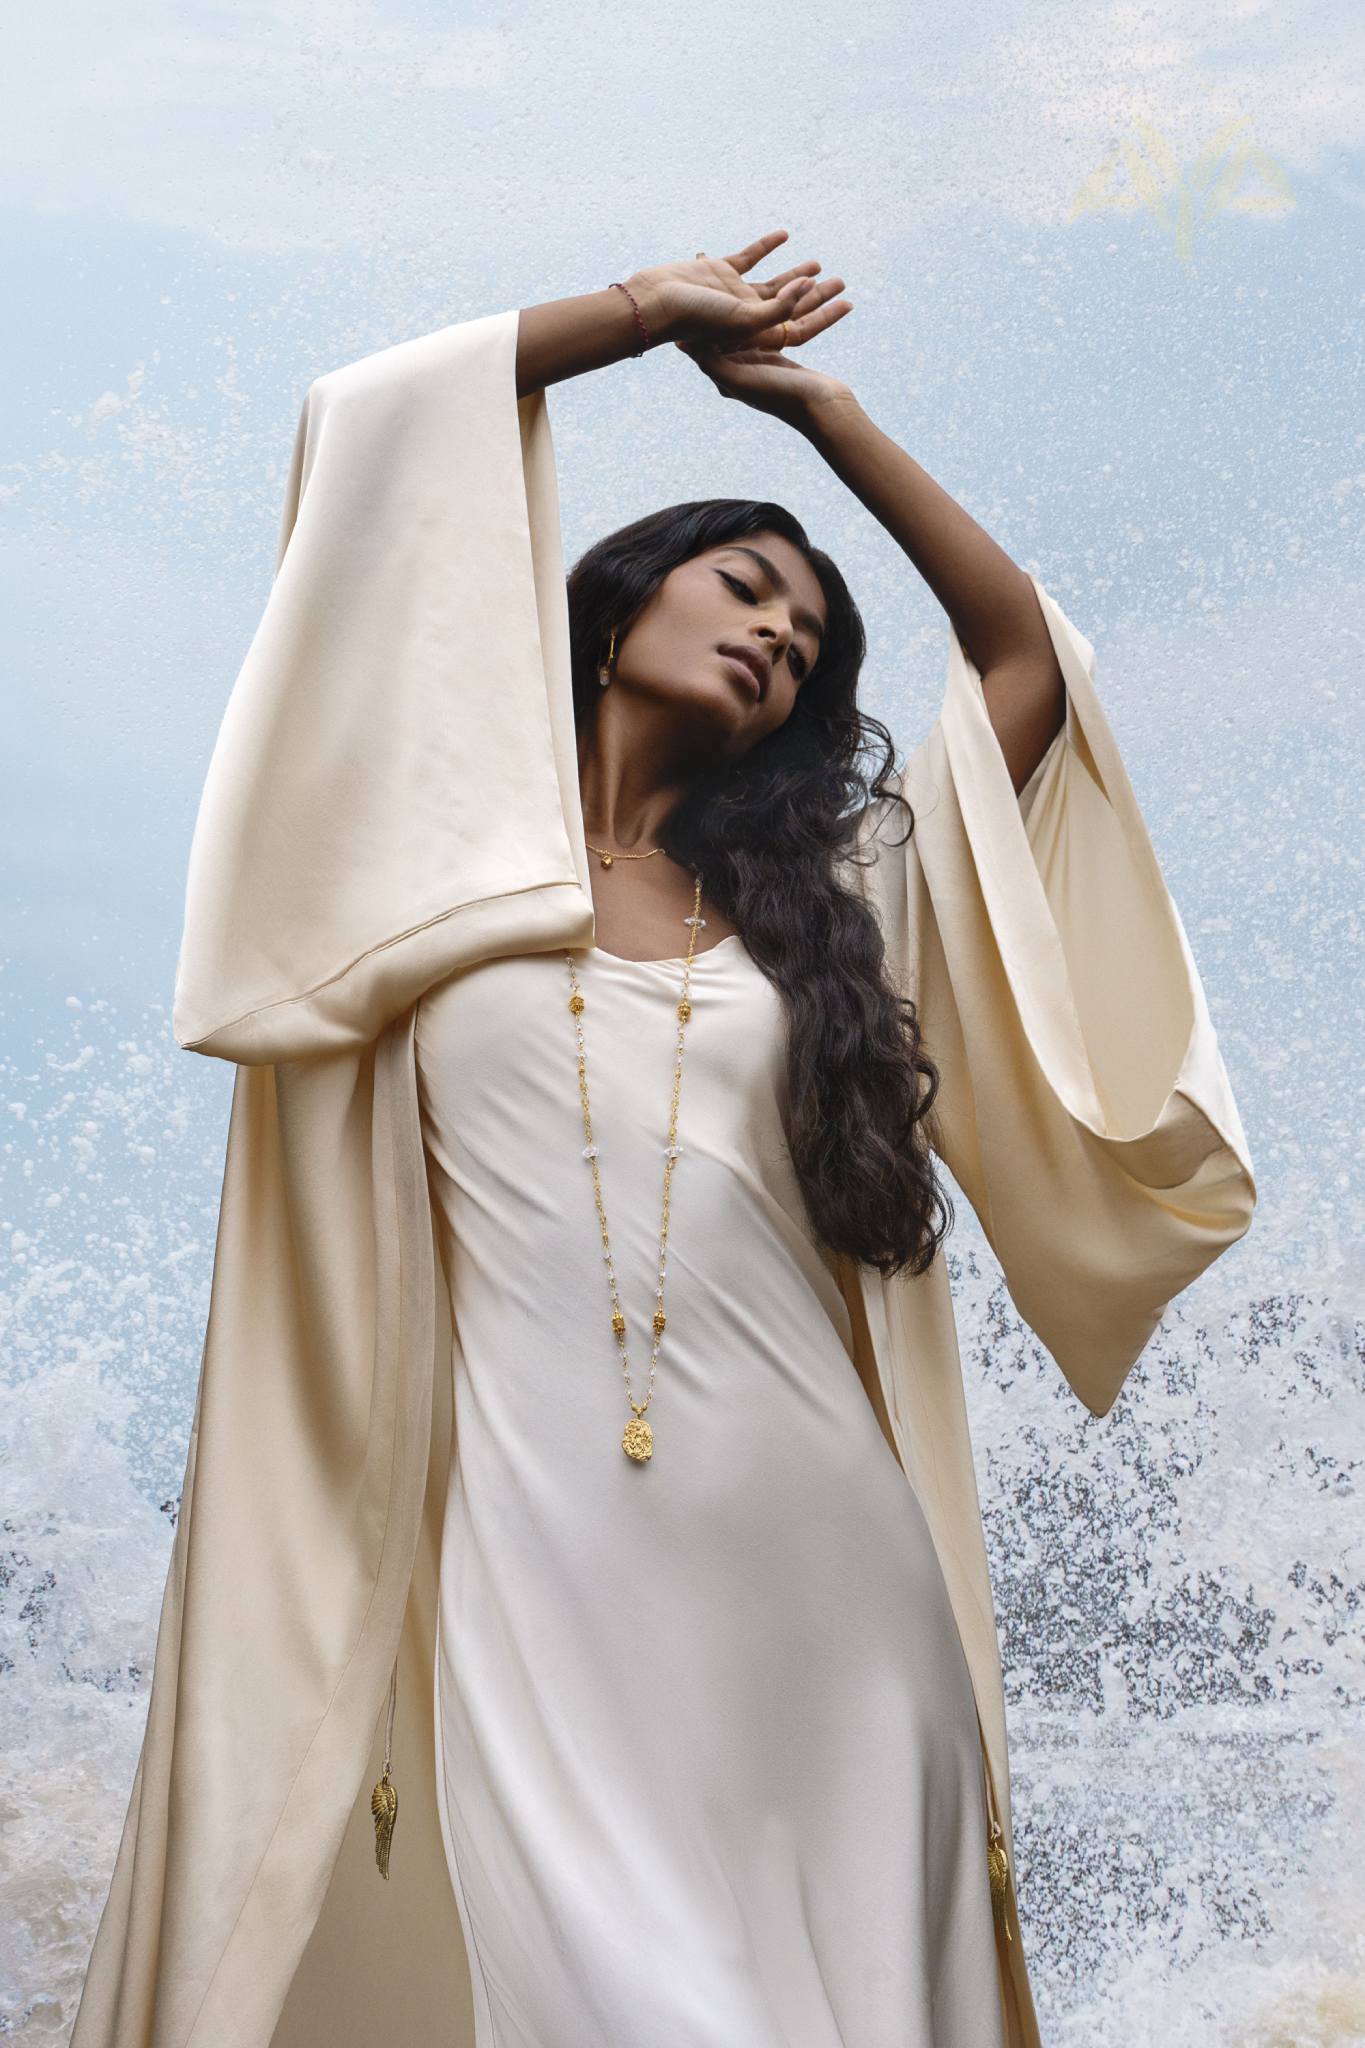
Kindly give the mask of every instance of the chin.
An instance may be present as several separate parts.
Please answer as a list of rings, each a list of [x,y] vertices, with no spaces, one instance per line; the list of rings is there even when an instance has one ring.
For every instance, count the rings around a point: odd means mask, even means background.
[[[729,731],[738,729],[747,723],[749,714],[758,707],[751,701],[747,703],[736,687],[726,683],[723,679],[717,684],[708,678],[705,682],[684,684],[669,695],[668,702],[681,718],[694,722],[698,725]]]

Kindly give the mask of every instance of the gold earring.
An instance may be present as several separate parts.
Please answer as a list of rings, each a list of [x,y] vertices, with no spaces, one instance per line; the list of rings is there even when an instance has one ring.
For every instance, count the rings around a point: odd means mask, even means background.
[[[599,685],[605,688],[611,681],[611,665],[615,654],[616,628],[612,628],[606,663],[599,666],[598,675]]]

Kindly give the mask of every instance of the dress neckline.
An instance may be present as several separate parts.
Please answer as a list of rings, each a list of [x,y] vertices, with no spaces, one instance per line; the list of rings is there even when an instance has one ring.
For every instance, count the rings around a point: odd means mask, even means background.
[[[680,967],[686,965],[686,955],[681,955],[658,959],[638,959],[616,955],[597,945],[587,948],[589,953],[624,966],[655,967],[663,966]],[[742,943],[742,935],[736,932],[726,935],[714,944],[692,955],[692,968],[696,968],[698,964],[733,943]]]

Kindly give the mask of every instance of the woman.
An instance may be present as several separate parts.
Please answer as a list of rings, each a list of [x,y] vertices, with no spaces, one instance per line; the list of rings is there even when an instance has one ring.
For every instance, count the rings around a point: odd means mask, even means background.
[[[1188,950],[1091,683],[1090,650],[1061,612],[831,381],[786,355],[848,310],[813,262],[750,285],[779,232],[724,259],[660,266],[599,293],[443,330],[318,380],[300,422],[276,587],[225,717],[195,833],[174,1022],[181,1043],[238,1063],[210,1322],[142,1758],[74,2043],[183,2043],[447,2038],[463,2005],[479,2048],[1036,2043],[1013,1886],[999,1671],[941,1244],[947,1221],[931,1141],[980,1213],[1018,1305],[1086,1403],[1103,1413],[1169,1300],[1248,1226],[1254,1192],[1245,1143]],[[798,426],[903,544],[953,619],[948,700],[903,778],[865,773],[858,614],[838,572],[779,506],[715,500],[671,509],[599,542],[562,585],[545,386],[673,338],[722,389]],[[356,1831],[371,1825],[384,1884],[361,1889]],[[392,1664],[377,1785],[369,1753]]]

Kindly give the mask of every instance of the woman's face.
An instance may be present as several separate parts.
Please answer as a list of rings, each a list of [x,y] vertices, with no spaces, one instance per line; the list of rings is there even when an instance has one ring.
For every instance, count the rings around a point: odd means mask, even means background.
[[[828,610],[821,584],[804,556],[785,538],[765,531],[714,547],[671,570],[616,648],[614,682],[657,703],[665,698],[693,736],[729,755],[741,754],[785,721],[817,660]],[[756,677],[736,657],[747,650],[755,660]]]

